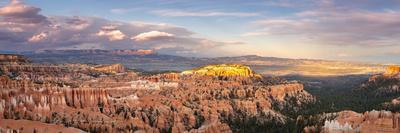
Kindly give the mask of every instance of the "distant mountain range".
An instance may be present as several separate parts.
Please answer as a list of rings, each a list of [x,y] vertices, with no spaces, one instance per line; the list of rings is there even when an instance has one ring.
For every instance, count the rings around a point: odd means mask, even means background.
[[[247,65],[257,72],[267,75],[296,75],[323,76],[338,75],[361,74],[366,74],[379,73],[384,71],[384,66],[379,64],[373,64],[353,62],[306,59],[294,59],[270,57],[264,57],[253,55],[230,57],[204,58],[186,57],[160,54],[150,50],[102,50],[94,49],[92,50],[46,50],[38,51],[18,52],[0,51],[2,53],[7,53],[20,54],[24,55],[34,62],[37,63],[49,63],[53,64],[72,63],[97,64],[111,64],[120,63],[131,69],[135,69],[141,71],[182,71],[210,64],[219,64],[223,63],[230,64],[240,64]]]

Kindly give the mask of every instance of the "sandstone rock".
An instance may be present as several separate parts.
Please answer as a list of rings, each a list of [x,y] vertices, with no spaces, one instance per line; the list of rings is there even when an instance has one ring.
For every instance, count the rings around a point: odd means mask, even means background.
[[[84,131],[75,128],[69,127],[64,127],[63,125],[47,124],[39,122],[24,120],[18,120],[4,119],[0,119],[0,132],[12,132],[31,133],[35,132],[40,133],[50,132],[57,133],[55,132],[67,133],[84,133]]]
[[[194,74],[212,76],[241,76],[248,77],[261,76],[256,74],[247,66],[231,64],[223,64],[221,65],[210,65],[195,69],[182,72],[182,74],[186,75],[189,74]]]
[[[338,117],[332,121],[326,121],[324,127],[324,132],[330,133],[345,132],[353,133],[358,132],[365,133],[374,132],[396,133],[400,132],[400,114],[398,113],[394,113],[387,111],[374,111],[366,112],[363,114],[358,113],[351,111],[343,111],[338,113]]]
[[[247,67],[232,68],[226,73],[224,67],[211,75],[181,75],[177,73],[169,73],[150,75],[141,75],[130,72],[113,75],[98,76],[92,76],[92,69],[89,65],[71,64],[62,65],[18,64],[16,65],[2,65],[0,68],[7,69],[10,74],[15,72],[18,76],[5,75],[0,77],[0,117],[7,119],[22,119],[41,122],[62,124],[90,132],[216,132],[231,132],[231,127],[226,123],[235,119],[257,118],[260,122],[274,120],[278,123],[284,123],[286,118],[272,108],[273,104],[282,105],[288,104],[289,99],[297,99],[294,108],[313,101],[313,97],[306,92],[300,83],[258,77]],[[103,72],[120,71],[119,66],[109,66],[102,68]]]

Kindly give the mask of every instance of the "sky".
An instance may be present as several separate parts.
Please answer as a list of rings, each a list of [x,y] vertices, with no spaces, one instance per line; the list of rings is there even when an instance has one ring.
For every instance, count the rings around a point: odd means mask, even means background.
[[[52,49],[153,49],[160,53],[185,56],[206,57],[252,55],[298,58],[344,60],[385,63],[400,63],[400,0],[259,0],[120,0],[28,0],[0,0],[0,50],[24,51]]]

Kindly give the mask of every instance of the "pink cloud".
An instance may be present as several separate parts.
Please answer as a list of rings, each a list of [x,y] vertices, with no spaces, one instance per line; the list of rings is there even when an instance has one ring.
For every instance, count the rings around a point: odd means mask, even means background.
[[[96,35],[101,37],[103,36],[107,37],[110,41],[115,41],[122,40],[124,39],[126,35],[119,30],[118,30],[116,26],[103,26],[99,32],[97,33],[96,34]]]
[[[244,33],[243,36],[273,36],[277,35],[282,36],[293,36],[312,39],[307,41],[313,41],[319,44],[346,45],[384,46],[399,45],[400,39],[400,12],[394,11],[381,11],[351,10],[330,10],[319,9],[317,10],[309,10],[298,13],[294,16],[285,18],[281,18],[260,20],[253,22],[260,30]]]
[[[73,17],[65,16],[45,16],[38,13],[42,10],[36,7],[31,6],[17,0],[13,0],[12,2],[0,8],[0,50],[14,50],[19,51],[53,49],[86,49],[90,48],[113,49],[157,49],[161,52],[171,54],[185,54],[178,51],[207,51],[208,49],[230,44],[231,42],[227,43],[223,42],[210,40],[206,38],[201,38],[193,37],[193,32],[179,26],[162,23],[132,22],[113,21],[96,17],[85,17],[77,16]],[[128,36],[132,37],[133,40],[127,37]]]
[[[41,9],[28,5],[18,0],[12,0],[11,3],[10,3],[4,7],[0,8],[0,16],[4,17],[4,20],[13,23],[40,23],[45,21],[46,19],[46,17],[42,15],[38,14],[39,13]]]
[[[149,31],[151,32],[147,32],[141,33],[131,38],[132,39],[136,41],[145,41],[153,39],[161,38],[166,37],[173,37],[174,35],[175,34],[171,34],[166,32],[154,31]]]

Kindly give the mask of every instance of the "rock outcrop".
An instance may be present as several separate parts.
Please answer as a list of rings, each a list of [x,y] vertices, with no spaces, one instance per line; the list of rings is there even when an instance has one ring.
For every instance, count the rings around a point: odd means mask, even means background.
[[[18,120],[4,119],[0,119],[0,132],[5,133],[11,133],[15,132],[20,133],[18,132],[25,133],[43,133],[47,132],[52,133],[84,133],[84,131],[75,128],[69,127],[65,127],[62,125],[50,124],[46,124],[39,122],[24,120]]]
[[[183,71],[182,74],[187,75],[191,75],[195,74],[197,75],[216,76],[235,76],[252,77],[257,76],[259,77],[260,75],[255,74],[250,68],[250,67],[242,65],[234,64],[222,64],[220,65],[210,65],[198,68],[193,70]]]
[[[387,95],[393,96],[397,95],[400,90],[400,76],[399,69],[400,67],[394,66],[388,66],[386,72],[382,74],[377,74],[370,77],[369,80],[362,84],[360,88],[356,90],[369,91],[377,96],[389,96]]]
[[[369,133],[371,132],[376,133],[380,132],[391,133],[396,133],[400,132],[400,113],[393,113],[389,111],[374,111],[366,112],[363,114],[358,113],[351,111],[344,111],[337,113],[338,115],[334,120],[330,121],[326,121],[324,127],[324,132],[329,133],[345,132],[354,133],[358,132],[363,133]]]

